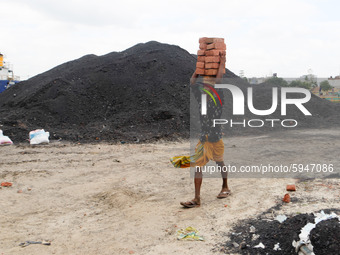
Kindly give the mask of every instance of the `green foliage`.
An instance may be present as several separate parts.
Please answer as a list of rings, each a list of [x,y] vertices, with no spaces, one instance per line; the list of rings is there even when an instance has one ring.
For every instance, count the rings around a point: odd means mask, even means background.
[[[315,78],[314,80],[313,77],[304,76],[304,80],[295,80],[289,83],[285,80],[283,78],[275,77],[271,77],[266,81],[274,85],[284,87],[299,87],[304,88],[310,90],[315,87],[317,87],[317,83]]]
[[[310,81],[306,81],[305,79],[305,81],[295,80],[296,81],[292,81],[289,85],[291,87],[299,87],[307,89],[311,89],[312,87],[312,83]]]
[[[316,77],[314,76],[305,76],[305,82],[311,83],[310,84],[312,88],[319,86],[317,84]]]
[[[277,85],[283,87],[288,87],[288,82],[283,79],[284,78],[273,77],[271,78],[270,78],[265,82],[269,82],[270,84]]]
[[[327,91],[332,89],[332,87],[328,81],[326,79],[324,82],[323,80],[320,84],[321,90],[323,91]]]

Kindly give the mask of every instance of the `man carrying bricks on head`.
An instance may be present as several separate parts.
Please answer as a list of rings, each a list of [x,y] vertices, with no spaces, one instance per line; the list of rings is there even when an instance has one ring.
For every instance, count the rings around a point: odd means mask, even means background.
[[[207,93],[207,115],[200,115],[201,135],[200,139],[195,149],[195,154],[191,156],[180,156],[171,158],[172,164],[176,167],[182,168],[189,167],[195,167],[195,175],[194,179],[195,191],[195,198],[189,201],[180,203],[183,207],[191,208],[200,206],[200,190],[202,182],[202,167],[212,159],[222,170],[225,166],[223,158],[224,152],[224,144],[222,140],[222,134],[221,125],[212,126],[213,119],[220,119],[222,112],[222,103],[223,97],[220,91],[219,96],[214,88],[215,83],[220,83],[224,73],[225,73],[226,49],[223,38],[200,38],[200,48],[197,61],[196,69],[190,80],[191,90],[195,97],[199,105],[199,109],[201,109],[201,93]],[[227,198],[231,193],[228,187],[227,180],[227,172],[221,171],[223,181],[221,191],[216,198]],[[217,97],[221,104],[216,104],[216,100],[212,97],[214,93]],[[203,78],[203,82],[197,82],[197,78]]]

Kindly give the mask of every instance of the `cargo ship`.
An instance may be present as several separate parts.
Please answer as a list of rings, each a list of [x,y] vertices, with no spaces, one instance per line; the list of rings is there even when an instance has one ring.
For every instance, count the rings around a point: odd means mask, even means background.
[[[11,69],[9,63],[6,62],[5,63],[3,54],[0,53],[0,93],[1,93],[8,88],[13,85],[19,82],[20,80],[20,78],[19,77],[14,75],[12,68]]]

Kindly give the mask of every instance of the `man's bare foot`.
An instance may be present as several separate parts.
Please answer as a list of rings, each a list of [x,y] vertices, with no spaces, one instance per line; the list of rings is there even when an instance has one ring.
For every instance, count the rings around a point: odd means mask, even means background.
[[[231,192],[229,189],[222,189],[220,193],[218,194],[217,198],[222,199],[222,198],[226,198],[226,197],[230,196]]]
[[[200,205],[200,199],[192,199],[194,200],[184,202],[180,202],[181,205],[187,208],[192,208],[199,207]]]

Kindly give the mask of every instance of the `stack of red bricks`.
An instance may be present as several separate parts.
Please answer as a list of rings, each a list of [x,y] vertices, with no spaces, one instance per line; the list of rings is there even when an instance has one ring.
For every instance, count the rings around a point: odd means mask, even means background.
[[[226,52],[226,45],[223,38],[212,38],[204,37],[199,39],[199,48],[200,48],[197,53],[198,57],[197,58],[196,70],[196,74],[207,76],[216,76],[220,65],[220,52]],[[223,73],[225,73],[225,69],[223,69]]]

